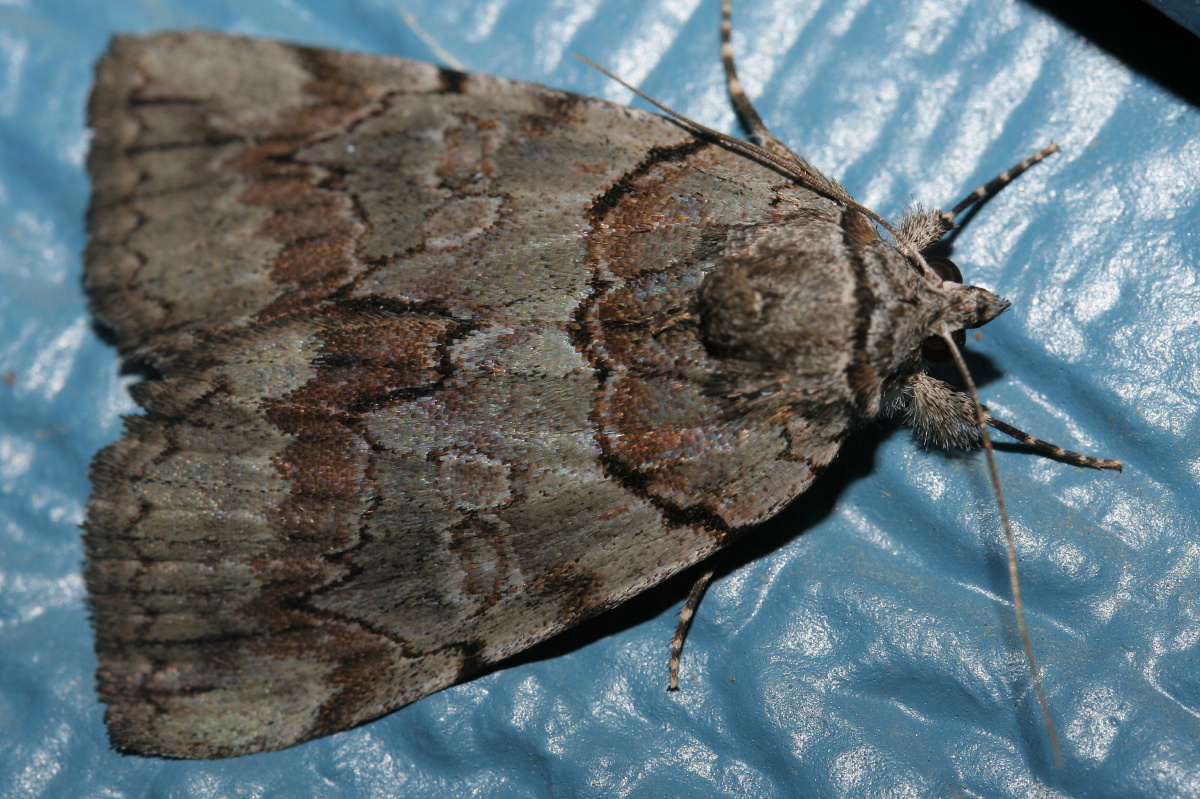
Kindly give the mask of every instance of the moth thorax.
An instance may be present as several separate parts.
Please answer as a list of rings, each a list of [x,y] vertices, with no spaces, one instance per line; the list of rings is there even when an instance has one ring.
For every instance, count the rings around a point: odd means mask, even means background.
[[[719,357],[760,364],[767,368],[799,369],[806,371],[828,369],[846,352],[854,333],[854,294],[847,282],[851,276],[812,255],[787,258],[767,257],[732,259],[706,277],[700,291],[699,316],[701,335],[710,352]]]

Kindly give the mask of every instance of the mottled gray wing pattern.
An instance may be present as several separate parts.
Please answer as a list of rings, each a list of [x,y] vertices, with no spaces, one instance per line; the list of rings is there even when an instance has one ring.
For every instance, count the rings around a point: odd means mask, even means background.
[[[696,296],[706,275],[736,254],[771,248],[772,233],[794,219],[818,220],[814,264],[844,237],[837,206],[656,116],[543,88],[395,59],[345,54],[207,33],[117,38],[100,66],[91,106],[93,199],[86,279],[95,309],[129,359],[151,362],[162,375],[134,389],[146,416],[128,419],[125,437],[98,454],[87,524],[88,584],[96,621],[100,689],[115,744],[127,750],[180,757],[219,757],[280,748],[364,722],[467,677],[660,581],[713,552],[731,532],[766,518],[802,490],[834,455],[850,418],[837,412],[815,419],[773,408],[731,413],[727,376],[696,333]]]

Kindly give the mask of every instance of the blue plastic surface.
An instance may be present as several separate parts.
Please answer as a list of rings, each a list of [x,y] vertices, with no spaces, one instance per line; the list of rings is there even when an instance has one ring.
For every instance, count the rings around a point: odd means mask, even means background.
[[[113,32],[203,27],[432,60],[436,53],[401,19],[405,11],[464,67],[627,102],[628,93],[568,56],[574,50],[593,57],[680,111],[717,128],[736,131],[717,60],[717,0],[368,0],[0,2],[0,731],[0,797],[795,797],[1167,797],[1200,795],[1200,491],[1200,215],[1200,117],[1193,96],[1161,87],[1035,6],[1000,0],[741,1],[735,9],[735,42],[746,86],[775,132],[887,218],[912,201],[947,205],[1052,139],[1064,150],[983,207],[953,243],[966,279],[1013,299],[1014,308],[970,340],[973,373],[993,412],[1047,440],[1126,461],[1125,474],[1090,473],[1003,447],[998,460],[1016,528],[1032,635],[1067,760],[1054,769],[1014,627],[997,519],[982,456],[924,452],[905,431],[885,424],[861,430],[813,491],[734,553],[701,607],[685,653],[683,691],[666,693],[666,649],[687,583],[678,579],[512,666],[426,699],[376,723],[283,752],[217,762],[170,762],[117,755],[108,747],[92,677],[95,661],[82,581],[80,533],[90,456],[120,433],[119,414],[134,412],[114,351],[94,331],[80,283],[86,202],[84,106],[93,64]]]

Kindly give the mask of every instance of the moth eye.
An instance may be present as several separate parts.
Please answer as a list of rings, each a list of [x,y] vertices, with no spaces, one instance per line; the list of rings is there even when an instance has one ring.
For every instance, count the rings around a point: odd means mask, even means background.
[[[927,256],[925,260],[929,267],[943,280],[962,284],[962,275],[956,264],[948,258],[937,256]],[[922,343],[922,356],[927,360],[935,362],[945,362],[951,360],[951,354],[945,342],[939,337],[929,337]],[[952,337],[955,343],[961,350],[965,345],[966,339],[965,330],[959,330],[952,333]]]
[[[925,259],[930,268],[944,280],[962,284],[962,275],[956,264],[948,258],[937,256],[930,256]],[[922,355],[927,360],[935,362],[945,362],[951,360],[951,354],[945,342],[939,337],[929,337],[922,344]],[[956,345],[960,350],[964,348],[966,340],[965,329],[952,332],[952,337]]]
[[[922,347],[922,355],[926,360],[934,362],[945,362],[951,360],[952,356],[948,347],[942,337],[932,336],[924,340]],[[965,330],[957,330],[952,333],[951,337],[960,351],[965,348],[966,340]]]
[[[961,284],[963,281],[961,273],[956,264],[948,258],[936,256],[930,256],[925,258],[926,262],[933,270],[937,274],[944,280]]]

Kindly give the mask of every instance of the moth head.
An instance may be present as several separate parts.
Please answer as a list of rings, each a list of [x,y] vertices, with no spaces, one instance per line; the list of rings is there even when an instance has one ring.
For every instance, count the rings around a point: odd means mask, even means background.
[[[998,316],[1010,307],[1010,302],[983,288],[963,284],[960,270],[951,259],[937,256],[923,256],[925,280],[943,300],[929,324],[929,334],[906,369],[894,377],[884,399],[883,409],[886,414],[903,416],[904,422],[925,445],[940,448],[971,448],[978,445],[980,440],[972,395],[928,375],[924,367],[927,362],[944,362],[954,360],[954,355],[942,332],[948,330],[956,348],[961,351],[966,343],[965,329],[980,327]]]
[[[947,292],[950,300],[946,321],[953,331],[952,337],[956,346],[961,349],[965,346],[966,340],[965,330],[980,327],[998,316],[1010,307],[1010,302],[983,288],[963,284],[961,272],[955,263],[948,258],[937,256],[925,256],[924,260],[929,269],[941,280],[942,289]],[[922,355],[927,361],[944,362],[952,359],[947,343],[939,335],[932,335],[923,342]]]
[[[896,228],[897,239],[907,246],[903,248],[922,252],[938,242],[955,227],[954,216],[938,208],[928,209],[917,203],[907,208]],[[977,296],[974,303],[966,296],[958,296],[959,313],[964,313],[966,318],[961,324],[951,324],[955,344],[961,349],[966,343],[965,329],[979,327],[1007,309],[1010,304],[984,290],[966,286],[967,293],[983,292],[987,297]],[[962,274],[955,262],[946,257],[923,255],[914,264],[915,268],[934,283],[963,285]],[[943,362],[951,359],[947,343],[938,336],[932,336],[923,343],[922,353],[926,360]],[[969,308],[975,306],[974,316]]]

